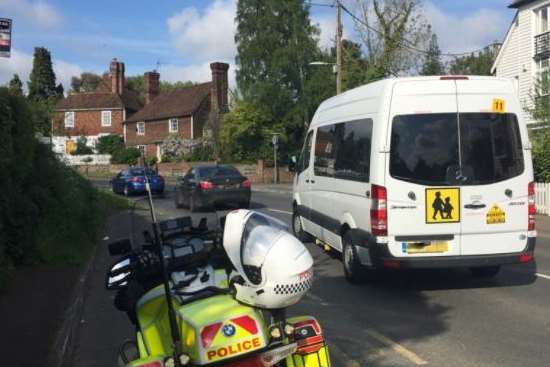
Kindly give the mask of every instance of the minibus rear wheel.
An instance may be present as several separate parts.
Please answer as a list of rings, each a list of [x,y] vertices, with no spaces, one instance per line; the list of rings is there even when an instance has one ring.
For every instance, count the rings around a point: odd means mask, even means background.
[[[359,284],[367,281],[372,271],[364,267],[360,262],[355,245],[353,245],[353,237],[350,231],[347,231],[343,237],[343,248],[342,259],[344,271],[345,276],[348,281],[353,284]]]

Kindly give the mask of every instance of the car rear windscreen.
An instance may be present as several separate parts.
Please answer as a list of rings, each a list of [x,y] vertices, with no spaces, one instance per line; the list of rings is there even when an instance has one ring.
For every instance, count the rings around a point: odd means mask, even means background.
[[[471,113],[449,114],[425,114],[397,116],[393,119],[390,156],[390,175],[397,179],[427,185],[480,185],[498,182],[520,175],[524,170],[523,155],[517,117],[513,114]]]
[[[240,175],[239,171],[235,168],[231,166],[214,166],[210,167],[203,167],[199,168],[199,175],[204,178],[212,177],[217,176],[240,176]]]

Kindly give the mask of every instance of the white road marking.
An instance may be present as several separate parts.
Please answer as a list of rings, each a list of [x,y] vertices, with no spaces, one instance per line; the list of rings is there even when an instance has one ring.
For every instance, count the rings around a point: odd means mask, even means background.
[[[266,209],[269,211],[280,213],[291,215],[294,213],[287,211],[274,209],[268,208]]]
[[[381,343],[386,345],[394,351],[403,357],[407,359],[413,363],[417,365],[425,365],[429,363],[423,359],[413,352],[401,345],[387,337],[381,334],[377,331],[373,329],[367,329],[365,332],[370,336],[375,339]]]
[[[543,274],[539,273],[536,273],[536,276],[546,279],[550,280],[550,276],[548,275]]]

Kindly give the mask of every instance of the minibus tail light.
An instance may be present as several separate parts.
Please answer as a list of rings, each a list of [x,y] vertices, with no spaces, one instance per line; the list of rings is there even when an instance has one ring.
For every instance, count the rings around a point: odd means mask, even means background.
[[[376,185],[372,185],[371,192],[372,201],[370,214],[371,220],[371,232],[373,236],[387,236],[388,231],[387,214],[387,192],[385,187],[380,186]]]
[[[534,231],[535,229],[535,215],[536,211],[535,200],[535,184],[534,182],[530,182],[528,186],[528,230],[530,231]]]

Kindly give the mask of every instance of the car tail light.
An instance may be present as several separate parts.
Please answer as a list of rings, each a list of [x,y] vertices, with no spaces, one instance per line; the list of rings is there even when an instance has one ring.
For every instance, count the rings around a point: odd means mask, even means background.
[[[129,180],[132,182],[137,183],[141,183],[145,181],[143,177],[133,177]]]
[[[251,188],[251,184],[250,180],[247,179],[241,183],[241,187],[244,188]]]
[[[203,190],[207,190],[212,189],[214,188],[214,184],[212,182],[208,181],[200,181],[199,184],[200,189]]]
[[[384,260],[383,263],[383,267],[391,269],[399,269],[401,265],[399,261],[395,260]]]
[[[387,236],[388,231],[387,210],[387,192],[385,187],[380,186],[376,185],[372,185],[371,192],[372,201],[370,214],[371,220],[371,232],[373,236]]]
[[[526,263],[532,261],[534,258],[534,254],[530,252],[529,253],[525,253],[520,255],[519,258],[520,263]]]
[[[535,200],[535,186],[534,182],[530,182],[528,186],[528,230],[530,231],[534,231],[535,229],[535,215],[536,211]]]

